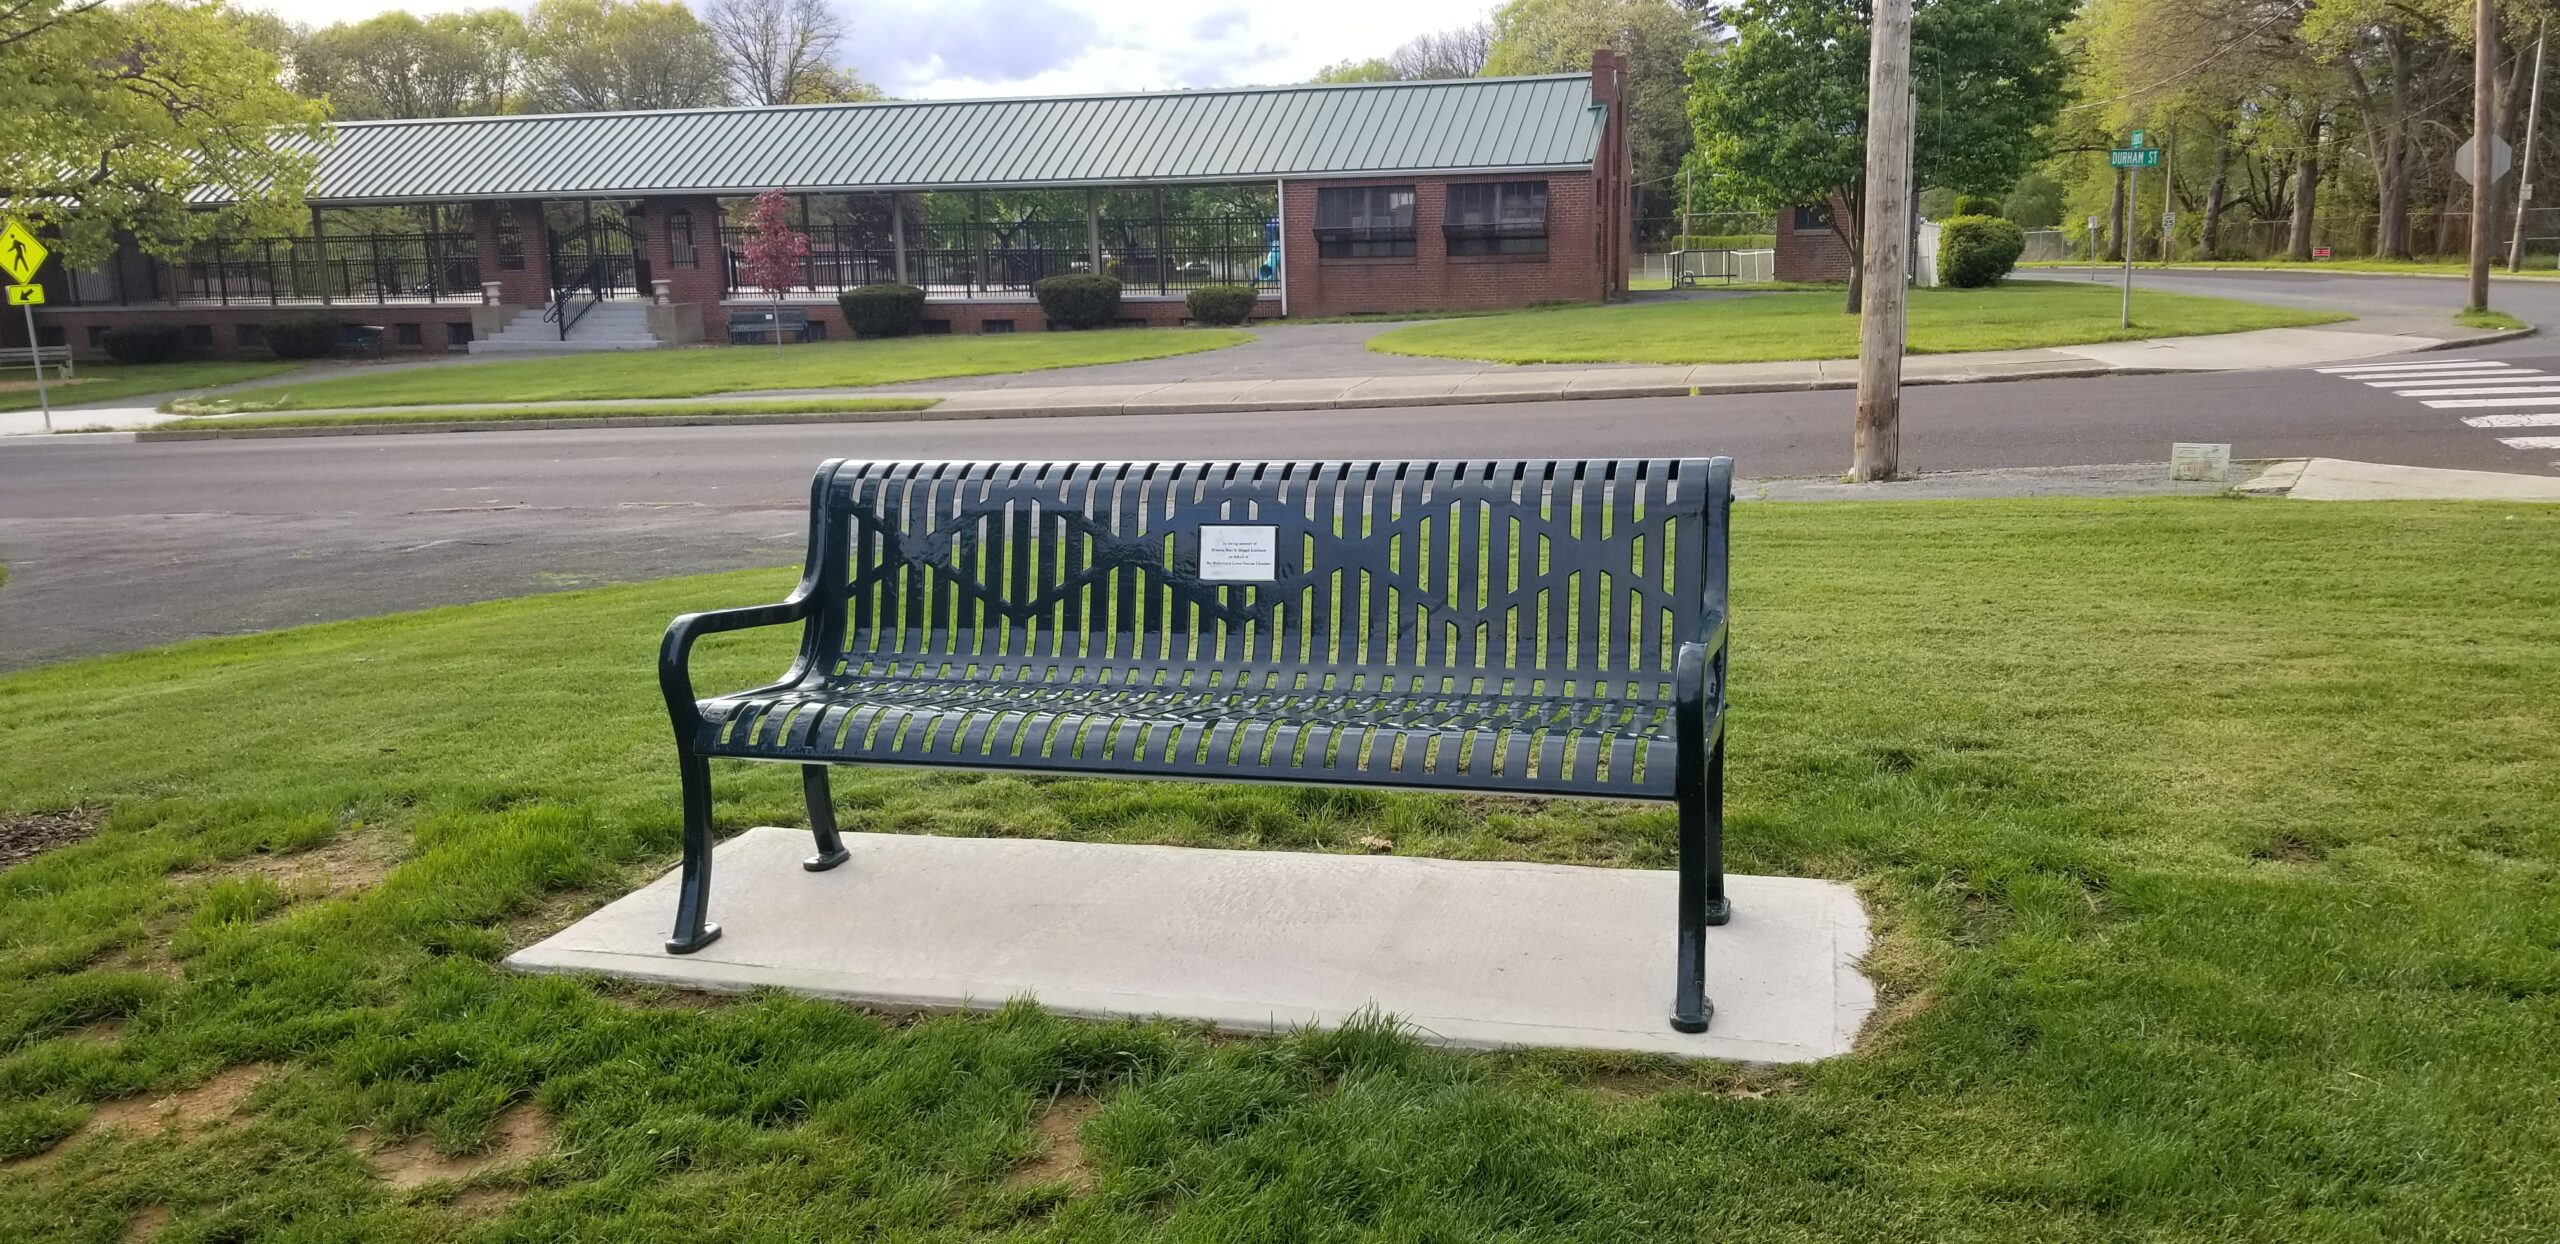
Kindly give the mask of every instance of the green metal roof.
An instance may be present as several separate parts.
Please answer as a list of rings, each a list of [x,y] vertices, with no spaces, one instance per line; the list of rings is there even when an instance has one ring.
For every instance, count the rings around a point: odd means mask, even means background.
[[[1060,186],[1566,168],[1591,165],[1605,120],[1586,73],[1565,75],[970,101],[897,102],[343,123],[321,156],[310,199],[324,204],[492,198],[617,197],[676,192],[746,194],[776,187],[803,192]]]

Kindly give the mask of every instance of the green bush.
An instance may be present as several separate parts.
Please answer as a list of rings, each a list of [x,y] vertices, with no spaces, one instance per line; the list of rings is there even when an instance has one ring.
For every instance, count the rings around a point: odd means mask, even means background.
[[[913,333],[922,320],[926,297],[923,288],[907,284],[879,283],[862,286],[840,294],[837,299],[850,329],[857,337],[897,337]]]
[[[1986,215],[1958,215],[1940,223],[1938,278],[1942,284],[1962,288],[1986,287],[1997,283],[2014,268],[2024,249],[2023,229],[2011,221]]]
[[[145,323],[121,326],[110,330],[104,335],[103,346],[109,357],[117,363],[144,364],[172,361],[182,356],[186,349],[183,329],[179,325],[160,323]]]
[[[1191,318],[1198,323],[1213,325],[1234,325],[1244,323],[1250,316],[1260,296],[1254,287],[1239,285],[1212,285],[1194,289],[1187,295],[1186,302]]]
[[[1972,216],[1995,216],[2001,214],[2001,201],[1993,196],[1969,194],[1959,194],[1953,198],[1951,217]]]
[[[263,326],[263,336],[270,350],[280,359],[311,359],[325,357],[337,349],[344,336],[344,325],[332,316],[306,313]]]
[[[1033,292],[1044,313],[1054,325],[1070,329],[1090,329],[1109,325],[1117,316],[1121,295],[1121,282],[1110,277],[1088,274],[1065,274],[1044,279],[1034,283]]]

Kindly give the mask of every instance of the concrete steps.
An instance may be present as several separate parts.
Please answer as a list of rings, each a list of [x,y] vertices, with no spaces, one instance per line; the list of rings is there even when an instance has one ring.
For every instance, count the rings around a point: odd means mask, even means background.
[[[528,308],[496,334],[471,342],[469,352],[476,355],[545,354],[581,353],[656,349],[665,344],[650,333],[645,303],[608,301],[593,305],[579,318],[565,341],[554,324],[544,320],[544,308]]]

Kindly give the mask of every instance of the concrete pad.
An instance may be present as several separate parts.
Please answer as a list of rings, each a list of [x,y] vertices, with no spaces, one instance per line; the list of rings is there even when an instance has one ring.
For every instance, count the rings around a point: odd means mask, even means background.
[[[2060,351],[2114,366],[2169,370],[2236,370],[2293,367],[2437,348],[2443,342],[2435,337],[2302,328],[2282,328],[2216,335],[2159,338],[2146,340],[2056,347]]]
[[[1460,382],[1468,378],[1466,373],[1376,376],[1352,382],[1336,400],[1343,405],[1386,405],[1425,404],[1452,393]]]
[[[2290,498],[2308,500],[2477,500],[2533,502],[2560,502],[2560,477],[2378,464],[2316,457],[2306,462],[2288,490]]]
[[[1691,386],[1689,376],[1695,365],[1642,365],[1575,371],[1561,374],[1566,392],[1575,397],[1677,395],[1686,393]]]
[[[1246,399],[1255,409],[1272,410],[1327,409],[1333,407],[1349,390],[1363,382],[1368,377],[1310,377],[1266,380],[1249,392]]]
[[[1678,1034],[1667,1025],[1674,971],[1672,872],[1493,862],[848,833],[849,863],[823,874],[799,868],[812,846],[805,830],[756,828],[717,847],[711,908],[725,935],[688,957],[662,952],[676,900],[673,871],[506,961],[521,972],[588,972],[713,991],[775,986],[897,1011],[991,1009],[1024,995],[1059,1013],[1085,1017],[1166,1016],[1251,1034],[1339,1024],[1371,1005],[1412,1025],[1426,1042],[1463,1047],[1573,1047],[1775,1063],[1809,1061],[1848,1052],[1876,997],[1856,963],[1868,947],[1868,925],[1855,891],[1841,882],[1732,876],[1733,921],[1708,932],[1708,990],[1717,1008],[1708,1034]]]

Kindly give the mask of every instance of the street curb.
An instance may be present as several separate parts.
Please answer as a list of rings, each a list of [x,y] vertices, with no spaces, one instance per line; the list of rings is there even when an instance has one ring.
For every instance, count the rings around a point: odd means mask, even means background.
[[[1043,406],[1014,409],[929,408],[903,411],[737,415],[681,415],[487,421],[412,422],[281,428],[149,428],[106,435],[144,442],[162,442],[439,433],[712,426],[890,423],[1197,414],[1245,414],[1296,411],[1490,405],[1536,402],[1731,395],[1855,389],[1854,377],[1835,380],[1737,382],[1699,385],[1623,385],[1560,391],[1437,394],[1427,399],[1387,397],[1231,403],[1129,403]],[[2177,369],[2092,365],[2026,373],[1905,377],[1905,386],[1943,385],[2154,374]]]

